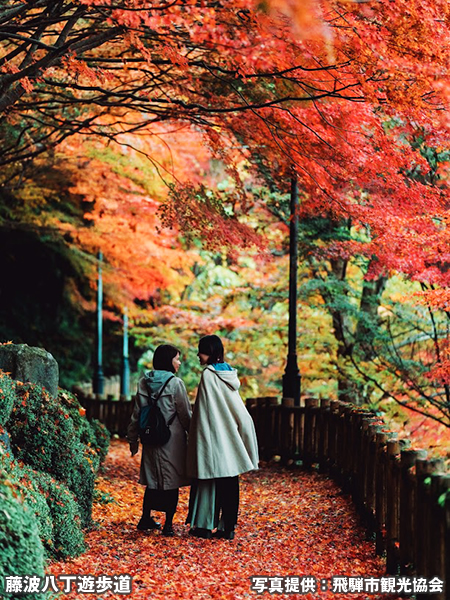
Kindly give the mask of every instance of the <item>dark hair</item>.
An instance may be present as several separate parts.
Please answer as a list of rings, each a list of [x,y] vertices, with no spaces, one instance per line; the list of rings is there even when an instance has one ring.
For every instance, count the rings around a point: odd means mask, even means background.
[[[175,371],[172,361],[175,356],[180,353],[180,349],[168,344],[164,344],[157,347],[154,353],[153,360],[153,366],[154,370],[162,370],[169,371],[174,373]]]
[[[204,354],[209,356],[208,364],[220,363],[224,362],[224,348],[221,339],[216,335],[208,335],[201,338],[199,342],[198,350],[200,354]]]

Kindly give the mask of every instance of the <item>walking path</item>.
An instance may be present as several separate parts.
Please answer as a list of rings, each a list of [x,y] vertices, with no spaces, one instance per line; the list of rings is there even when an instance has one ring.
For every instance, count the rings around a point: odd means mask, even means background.
[[[143,487],[137,484],[140,456],[131,459],[127,443],[113,439],[102,475],[99,479],[93,515],[96,526],[87,536],[87,552],[74,560],[52,564],[47,571],[52,574],[107,575],[129,574],[132,578],[132,593],[128,595],[109,592],[99,595],[82,593],[74,586],[72,592],[64,594],[64,598],[89,600],[93,598],[142,600],[183,599],[201,600],[205,599],[236,600],[256,598],[313,599],[393,600],[401,596],[358,592],[332,593],[332,576],[345,576],[355,578],[351,582],[356,588],[362,577],[385,578],[383,560],[375,556],[373,541],[367,541],[351,502],[330,479],[323,475],[284,468],[277,465],[265,465],[258,471],[241,476],[241,497],[239,522],[234,540],[205,540],[189,536],[184,520],[187,513],[188,487],[181,490],[178,511],[174,519],[175,537],[167,538],[155,531],[143,532],[136,530],[142,503]],[[266,586],[265,593],[257,595],[250,578],[256,576],[261,577],[259,590]],[[316,592],[298,593],[285,593],[289,589],[307,592],[316,583]],[[323,578],[327,580],[328,591],[320,590]],[[279,580],[274,577],[297,577],[301,579]]]

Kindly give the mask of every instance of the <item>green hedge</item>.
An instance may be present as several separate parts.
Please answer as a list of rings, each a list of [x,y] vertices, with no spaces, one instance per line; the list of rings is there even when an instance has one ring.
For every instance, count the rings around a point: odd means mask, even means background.
[[[28,508],[35,517],[41,541],[48,557],[59,560],[78,555],[85,550],[84,539],[80,515],[80,510],[73,494],[65,484],[55,479],[48,474],[41,471],[36,471],[24,464],[20,464],[12,458],[10,453],[6,452],[4,445],[0,444],[0,470],[8,473],[9,483],[23,500],[24,505]]]
[[[77,556],[85,550],[84,539],[81,523],[80,510],[73,493],[69,490],[67,486],[45,473],[35,471],[28,467],[22,467],[17,474],[20,487],[23,492],[26,504],[33,510],[38,521],[41,538],[48,556],[57,559],[63,559],[73,556]]]
[[[52,514],[49,505],[48,498],[42,493],[42,489],[37,484],[37,480],[45,474],[33,471],[30,467],[19,467],[14,464],[10,471],[17,489],[20,490],[23,495],[25,503],[35,515],[40,535],[41,540],[48,556],[54,556],[54,532]]]
[[[107,455],[110,446],[111,434],[103,423],[96,419],[92,419],[90,422],[92,432],[94,436],[95,442],[95,448],[99,456],[100,460],[100,465],[102,465]]]
[[[84,416],[84,411],[74,396],[62,390],[57,399],[52,398],[42,387],[35,384],[17,382],[14,406],[9,419],[6,423],[14,456],[36,470],[45,472],[65,483],[74,494],[78,503],[83,527],[89,526],[91,522],[92,501],[96,474],[99,468],[101,459],[106,455],[109,441],[105,428],[96,424],[93,428]]]
[[[85,416],[85,410],[80,404],[75,395],[65,390],[60,390],[58,397],[58,401],[61,407],[65,409],[70,416],[79,437],[80,442],[87,445],[95,450],[100,459],[100,465],[104,460],[109,449],[110,439],[110,434],[104,425],[97,420],[88,421]]]
[[[61,389],[57,399],[52,398],[42,387],[29,383],[15,382],[4,374],[0,374],[0,470],[9,473],[9,489],[13,490],[18,502],[17,515],[22,511],[27,524],[33,520],[33,531],[37,531],[41,542],[40,547],[44,556],[61,559],[79,555],[85,549],[82,529],[91,523],[91,517],[95,478],[101,463],[106,456],[109,446],[110,436],[104,425],[98,422],[89,423],[81,406],[75,396]],[[7,561],[12,564],[16,558],[0,544],[0,565]],[[17,569],[21,565],[19,560],[15,574],[22,574]],[[12,534],[8,529],[5,539]],[[2,417],[5,429],[1,426]],[[26,574],[39,574],[34,571]]]
[[[5,582],[3,577],[31,575],[44,577],[45,554],[34,513],[25,503],[22,497],[17,491],[14,481],[2,477],[0,481],[0,573],[4,576],[0,578],[0,595],[6,599],[18,598],[16,594],[6,593],[3,586]],[[35,600],[36,593],[26,594],[19,595],[22,600]],[[48,594],[39,594],[40,599],[48,598]]]

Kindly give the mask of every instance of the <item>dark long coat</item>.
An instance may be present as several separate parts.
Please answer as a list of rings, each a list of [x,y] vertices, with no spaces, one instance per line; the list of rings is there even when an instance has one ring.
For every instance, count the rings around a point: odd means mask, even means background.
[[[186,461],[187,437],[192,413],[186,390],[183,381],[175,376],[166,386],[162,394],[158,400],[158,404],[167,422],[176,414],[175,418],[170,426],[171,436],[166,445],[158,447],[143,446],[140,471],[139,483],[147,486],[152,489],[167,490],[189,485],[190,481],[186,475]],[[139,381],[134,407],[127,433],[127,439],[131,444],[138,441],[138,427],[141,408],[148,404],[149,392],[146,382],[146,378],[153,392],[158,391],[168,377],[174,375],[166,371],[152,371],[147,373]]]

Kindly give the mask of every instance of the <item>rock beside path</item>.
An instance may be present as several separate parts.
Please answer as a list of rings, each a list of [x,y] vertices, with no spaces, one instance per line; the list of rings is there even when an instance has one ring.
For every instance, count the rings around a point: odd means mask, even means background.
[[[59,369],[58,364],[54,357],[49,352],[42,348],[35,347],[31,347],[26,344],[4,344],[0,346],[0,369],[10,375],[12,379],[24,382],[30,382],[38,384],[42,386],[49,392],[51,396],[56,397],[58,388],[59,378]]]

